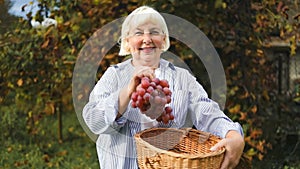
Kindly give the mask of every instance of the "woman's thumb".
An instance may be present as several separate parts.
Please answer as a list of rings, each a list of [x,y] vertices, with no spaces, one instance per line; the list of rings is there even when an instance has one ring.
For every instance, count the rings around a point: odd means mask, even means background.
[[[215,151],[219,149],[220,149],[225,146],[226,140],[227,139],[223,139],[220,141],[212,147],[210,149],[211,151]]]

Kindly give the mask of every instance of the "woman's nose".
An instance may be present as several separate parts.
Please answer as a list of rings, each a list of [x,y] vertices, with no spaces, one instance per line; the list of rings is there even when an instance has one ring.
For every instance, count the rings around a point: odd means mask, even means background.
[[[147,43],[145,44],[150,43],[152,42],[152,38],[150,34],[151,33],[145,33],[143,36],[143,43]]]

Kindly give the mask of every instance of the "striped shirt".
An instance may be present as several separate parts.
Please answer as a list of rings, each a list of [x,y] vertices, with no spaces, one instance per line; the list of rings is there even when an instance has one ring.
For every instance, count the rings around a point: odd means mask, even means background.
[[[115,120],[118,113],[118,99],[120,90],[124,87],[128,85],[134,71],[134,68],[131,63],[131,59],[128,60],[108,68],[95,86],[90,94],[89,101],[85,106],[83,110],[83,117],[87,125],[92,132],[99,135],[96,144],[97,152],[101,169],[138,169],[136,154],[136,147],[133,136],[141,130],[141,114],[137,108],[132,108],[129,104],[123,116]],[[179,128],[195,126],[199,130],[206,131],[224,138],[226,134],[229,130],[235,130],[243,135],[243,131],[239,123],[234,122],[221,111],[217,103],[210,99],[204,89],[188,71],[188,70],[174,66],[173,64],[161,58],[159,68],[160,72],[159,79],[166,79],[169,83],[172,94],[172,102],[168,105],[172,107],[175,119],[167,124],[160,122],[156,124],[156,127],[166,127]]]

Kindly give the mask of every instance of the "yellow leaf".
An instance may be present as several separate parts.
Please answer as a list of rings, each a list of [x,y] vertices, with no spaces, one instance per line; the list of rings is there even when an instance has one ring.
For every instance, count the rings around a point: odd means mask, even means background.
[[[12,147],[8,147],[7,150],[7,152],[11,153],[10,152],[12,151]]]
[[[95,0],[93,1],[94,5],[99,5],[99,0]]]
[[[264,152],[265,150],[265,140],[260,141],[262,140],[260,140],[257,145],[256,147],[258,151],[259,150],[260,152]]]
[[[19,86],[22,86],[23,84],[23,80],[21,79],[20,78],[17,82],[18,87]]]
[[[78,100],[81,100],[83,98],[83,94],[79,94],[77,97]]]
[[[290,53],[292,56],[296,54],[297,44],[296,36],[295,35],[291,37],[290,40],[291,45],[290,46]]]
[[[245,153],[249,156],[253,156],[257,154],[257,152],[252,148],[250,149]]]
[[[261,160],[263,160],[263,156],[264,158],[263,154],[259,153],[258,155],[258,159]]]
[[[114,54],[109,54],[104,57],[107,59],[112,59],[116,57],[116,55]]]
[[[51,115],[55,113],[55,107],[53,102],[47,102],[45,106],[44,111],[47,115]]]
[[[58,156],[63,156],[67,155],[67,150],[63,150],[63,151],[57,153]]]
[[[240,99],[244,99],[249,97],[249,92],[247,91],[246,90],[244,94],[239,96]]]
[[[263,133],[261,129],[255,129],[250,133],[250,137],[254,139],[255,139],[262,135],[262,133]]]
[[[68,130],[71,134],[74,130],[74,127],[69,127]]]
[[[47,40],[43,42],[43,44],[41,46],[42,49],[44,49],[48,47],[50,42],[50,39],[48,37]]]
[[[229,109],[229,112],[233,114],[235,114],[239,112],[240,112],[241,106],[240,104],[236,104],[235,106]]]
[[[255,100],[256,99],[256,95],[255,95],[252,93],[250,94],[253,100],[254,99]]]
[[[223,2],[222,5],[223,9],[227,8],[227,6],[226,2]]]
[[[263,56],[263,52],[264,54],[263,50],[259,49],[255,50],[257,51],[257,55],[259,56]]]
[[[240,120],[246,120],[247,116],[247,113],[244,112],[240,113],[239,121]]]
[[[296,53],[296,47],[297,49],[296,45],[292,44],[290,47],[290,51],[291,55],[295,55]]]
[[[251,112],[255,114],[257,111],[257,106],[255,105],[251,108]]]
[[[270,99],[270,98],[267,91],[265,90],[264,89],[262,96],[263,94],[263,96],[268,102]]]
[[[78,32],[80,28],[78,25],[73,25],[72,27],[71,25],[71,30],[74,32]]]
[[[50,160],[50,156],[48,154],[44,154],[42,157],[42,158],[45,162],[49,162]]]
[[[28,117],[31,118],[32,116],[32,111],[28,112]]]

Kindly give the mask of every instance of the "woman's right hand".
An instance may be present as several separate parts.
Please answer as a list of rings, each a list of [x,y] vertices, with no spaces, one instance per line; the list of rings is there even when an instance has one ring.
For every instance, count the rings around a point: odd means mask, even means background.
[[[128,93],[131,97],[131,95],[136,89],[136,88],[139,84],[142,77],[149,77],[151,79],[155,77],[155,68],[151,67],[143,66],[136,66],[132,77],[128,85]]]
[[[117,119],[122,116],[122,115],[126,109],[130,101],[132,93],[135,91],[137,86],[139,85],[141,78],[147,76],[145,77],[154,78],[155,76],[155,68],[143,66],[135,66],[135,69],[131,79],[127,87],[124,88],[120,91],[119,98],[118,114],[116,118]]]

